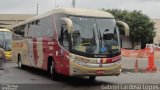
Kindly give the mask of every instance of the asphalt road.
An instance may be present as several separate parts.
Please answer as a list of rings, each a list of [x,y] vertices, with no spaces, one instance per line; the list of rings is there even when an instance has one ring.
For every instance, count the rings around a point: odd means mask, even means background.
[[[27,67],[23,69],[19,69],[15,63],[7,63],[5,67],[5,70],[0,70],[0,84],[3,84],[0,87],[5,87],[8,85],[18,85],[18,90],[31,90],[29,89],[36,90],[76,90],[98,90],[102,87],[99,87],[103,84],[110,84],[110,83],[102,81],[91,81],[87,78],[89,77],[67,77],[61,76],[61,80],[60,78],[59,81],[53,81],[45,71],[41,71],[41,70],[34,69]],[[0,90],[3,89],[1,88],[0,88]]]
[[[0,70],[0,90],[8,90],[3,87],[11,88],[12,86],[12,90],[14,87],[18,88],[14,90],[31,90],[29,89],[36,90],[99,90],[103,88],[102,86],[105,85],[125,84],[160,84],[160,60],[155,60],[157,71],[155,72],[148,72],[146,71],[147,63],[148,62],[146,58],[138,59],[139,72],[136,73],[134,70],[134,66],[136,58],[122,58],[123,69],[121,74],[119,75],[121,76],[107,76],[97,77],[95,81],[91,81],[87,78],[89,77],[66,77],[62,76],[60,80],[56,81],[51,80],[47,73],[44,71],[39,70],[30,68],[26,68],[22,69],[17,68],[17,64],[16,63],[12,63],[10,62],[6,64],[5,69],[6,70]],[[17,85],[19,86],[14,86]]]

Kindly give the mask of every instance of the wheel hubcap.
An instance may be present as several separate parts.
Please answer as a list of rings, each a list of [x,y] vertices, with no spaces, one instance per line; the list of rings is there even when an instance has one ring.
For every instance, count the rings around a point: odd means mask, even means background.
[[[21,61],[19,61],[19,67],[21,67]]]
[[[51,64],[50,69],[50,73],[52,74],[53,73],[53,69]]]
[[[52,65],[50,67],[50,73],[53,74],[54,63],[52,61]]]

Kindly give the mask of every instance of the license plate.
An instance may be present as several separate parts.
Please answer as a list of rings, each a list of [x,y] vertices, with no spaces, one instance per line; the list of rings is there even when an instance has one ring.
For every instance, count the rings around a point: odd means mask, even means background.
[[[103,70],[98,70],[97,69],[96,74],[101,75],[105,73],[105,71]]]

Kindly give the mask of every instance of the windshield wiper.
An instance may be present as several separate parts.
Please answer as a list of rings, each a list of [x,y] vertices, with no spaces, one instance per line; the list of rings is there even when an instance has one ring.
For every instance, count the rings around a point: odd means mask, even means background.
[[[103,49],[106,48],[105,49],[108,53],[112,53],[112,51],[111,46],[109,46],[102,36],[100,30],[98,31],[99,41],[100,46],[99,44],[100,52],[101,53],[102,53],[102,49]],[[103,46],[103,41],[106,46],[104,47]],[[107,51],[106,49],[107,47]]]
[[[110,48],[112,48],[110,44],[109,46],[106,41],[103,39],[104,42],[107,47],[107,49],[108,53],[112,53],[112,49]]]
[[[100,45],[99,46],[99,50],[101,54],[102,42],[102,38],[100,30],[98,30],[99,43]]]
[[[93,30],[93,38],[91,40],[91,44],[95,45],[96,44],[96,40],[95,37],[96,37],[94,29]]]

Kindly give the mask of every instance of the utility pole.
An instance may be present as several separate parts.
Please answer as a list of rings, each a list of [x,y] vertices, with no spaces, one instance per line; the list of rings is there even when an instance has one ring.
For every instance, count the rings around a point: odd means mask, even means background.
[[[76,2],[76,0],[72,0],[72,4],[73,8],[75,8]]]
[[[37,9],[36,13],[38,16],[39,12],[39,4],[37,4]]]
[[[57,0],[55,0],[55,9],[57,6]]]

